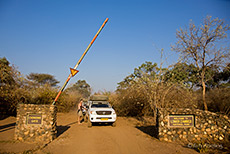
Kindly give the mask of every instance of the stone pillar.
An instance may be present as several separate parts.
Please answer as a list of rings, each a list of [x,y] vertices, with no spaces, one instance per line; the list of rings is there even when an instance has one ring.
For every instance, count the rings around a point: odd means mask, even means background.
[[[172,142],[173,141],[181,141],[187,143],[201,142],[207,143],[224,142],[224,140],[228,140],[230,132],[230,119],[226,115],[222,115],[217,113],[213,113],[208,111],[204,111],[196,109],[176,108],[159,108],[158,117],[159,140]],[[186,126],[185,125],[181,126],[178,124],[182,124],[182,121],[187,122],[185,121],[189,122],[186,124],[190,124],[193,123],[187,116],[192,116],[194,117],[194,125],[190,125]],[[170,117],[174,117],[173,116],[179,117],[177,116],[185,117],[181,120],[170,120]],[[170,126],[170,123],[174,121],[176,125],[175,127]],[[184,119],[188,118],[187,119],[189,120],[183,120]]]
[[[57,134],[56,125],[57,109],[55,105],[46,105],[26,104],[18,104],[17,109],[17,114],[15,132],[15,140],[17,140],[25,142],[38,142],[47,143],[55,139]]]

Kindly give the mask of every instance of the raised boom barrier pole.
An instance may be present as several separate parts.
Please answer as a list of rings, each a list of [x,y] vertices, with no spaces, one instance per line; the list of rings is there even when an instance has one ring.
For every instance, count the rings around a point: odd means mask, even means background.
[[[84,52],[77,63],[73,69],[71,67],[70,70],[71,72],[68,77],[64,84],[58,93],[55,99],[52,104],[54,105],[58,99],[62,92],[65,88],[71,78],[72,77],[78,73],[80,71],[76,70],[86,54],[94,42],[101,31],[104,27],[108,20],[108,19],[107,17],[98,31],[95,35],[94,37]]]

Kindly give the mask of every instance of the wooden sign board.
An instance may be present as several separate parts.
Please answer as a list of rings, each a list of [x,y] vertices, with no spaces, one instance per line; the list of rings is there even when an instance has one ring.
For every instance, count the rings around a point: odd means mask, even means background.
[[[171,127],[194,127],[195,125],[194,115],[169,115],[168,118],[168,126]]]
[[[27,117],[27,124],[32,125],[41,125],[42,123],[42,114],[28,114]]]

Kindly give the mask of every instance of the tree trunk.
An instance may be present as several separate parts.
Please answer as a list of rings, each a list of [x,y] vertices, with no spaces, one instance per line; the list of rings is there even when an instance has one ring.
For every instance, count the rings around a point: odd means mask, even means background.
[[[201,75],[202,80],[201,78],[202,82],[202,98],[204,106],[205,111],[208,111],[208,109],[205,97],[206,89],[205,83],[204,80],[204,74],[202,71],[202,77]]]

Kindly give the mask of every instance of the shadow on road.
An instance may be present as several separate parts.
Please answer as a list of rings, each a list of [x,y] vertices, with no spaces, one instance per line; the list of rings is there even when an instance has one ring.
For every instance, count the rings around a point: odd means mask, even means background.
[[[8,130],[13,129],[15,128],[15,124],[17,123],[13,122],[15,123],[12,123],[0,126],[0,132],[3,132]]]
[[[70,126],[66,125],[68,126],[64,126],[60,125],[61,126],[57,126],[57,137],[58,137],[70,128]]]
[[[102,122],[103,123],[97,122],[99,123],[92,123],[92,126],[100,126],[98,127],[105,126],[112,126],[112,123]]]
[[[65,125],[68,126],[78,123],[77,122],[77,121],[73,122],[69,124]]]
[[[64,126],[63,125],[57,126],[57,137],[58,137],[70,128],[70,125],[76,124],[78,122],[76,121],[71,123],[70,123]]]
[[[154,125],[151,125],[147,126],[137,126],[135,127],[146,134],[150,135],[150,136],[155,138],[158,139],[158,130],[156,126]]]

